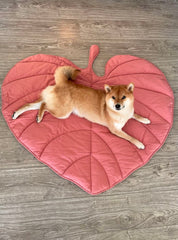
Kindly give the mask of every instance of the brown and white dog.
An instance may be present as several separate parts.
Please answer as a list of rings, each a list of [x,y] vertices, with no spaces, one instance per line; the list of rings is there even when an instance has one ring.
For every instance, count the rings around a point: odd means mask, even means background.
[[[134,97],[133,93],[134,87],[133,82],[127,85],[111,86],[105,84],[104,87],[105,90],[98,90],[84,86],[79,84],[75,84],[72,80],[74,80],[81,71],[69,66],[64,66],[62,67],[58,67],[55,72],[55,85],[46,87],[42,92],[39,99],[33,103],[29,103],[24,105],[20,108],[13,114],[12,118],[15,119],[24,112],[31,110],[39,109],[37,117],[37,122],[40,123],[43,117],[45,111],[47,111],[57,118],[64,119],[69,117],[71,113],[75,113],[80,117],[84,117],[90,121],[96,123],[106,126],[114,134],[133,143],[136,147],[140,149],[144,149],[144,144],[121,130],[129,119],[133,118],[145,124],[149,124],[150,120],[134,113]]]

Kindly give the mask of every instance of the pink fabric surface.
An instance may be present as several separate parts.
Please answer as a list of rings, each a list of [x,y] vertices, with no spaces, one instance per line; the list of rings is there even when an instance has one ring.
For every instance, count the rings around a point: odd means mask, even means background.
[[[145,150],[138,150],[133,144],[110,133],[107,128],[90,122],[73,114],[67,119],[58,119],[46,112],[41,124],[36,123],[36,119],[37,111],[29,111],[21,115],[18,119],[14,120],[11,117],[14,111],[27,102],[32,102],[38,98],[40,93],[46,86],[55,84],[53,74],[58,66],[70,65],[79,68],[70,61],[61,57],[40,54],[29,57],[19,62],[10,70],[5,79],[2,86],[2,113],[10,129],[18,141],[40,161],[47,165],[60,176],[73,182],[90,194],[98,194],[109,189],[129,176],[132,172],[146,164],[156,151],[158,151],[163,144],[172,126],[173,120],[173,116],[174,98],[173,93],[163,73],[151,63],[146,60],[134,56],[126,55],[118,55],[113,57],[107,62],[104,76],[100,77],[93,72],[92,65],[94,60],[99,52],[98,46],[94,45],[90,47],[89,63],[87,68],[81,69],[81,73],[75,82],[98,89],[102,89],[105,83],[112,85],[126,84],[133,82],[135,86],[134,94],[135,98],[135,112],[151,120],[151,125],[145,125],[132,119],[123,128],[126,132],[141,141],[145,146]]]

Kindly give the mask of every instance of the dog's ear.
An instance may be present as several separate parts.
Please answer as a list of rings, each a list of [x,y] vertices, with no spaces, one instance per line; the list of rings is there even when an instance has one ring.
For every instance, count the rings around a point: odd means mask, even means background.
[[[133,92],[134,88],[134,84],[132,83],[131,83],[127,85],[127,89],[129,92]]]
[[[107,94],[108,93],[111,91],[111,87],[109,85],[105,84],[104,87],[104,88]]]

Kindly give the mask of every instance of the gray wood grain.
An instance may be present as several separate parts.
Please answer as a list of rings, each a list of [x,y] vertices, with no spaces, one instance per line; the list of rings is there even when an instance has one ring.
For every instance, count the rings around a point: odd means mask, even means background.
[[[94,64],[94,71],[99,75],[103,75],[106,62],[115,54],[128,54],[138,56],[151,61],[164,72],[175,95],[175,107],[173,127],[164,145],[152,158],[148,164],[135,172],[124,181],[108,191],[97,196],[90,196],[72,183],[59,177],[47,167],[39,162],[25,149],[19,144],[13,136],[0,113],[0,240],[52,240],[56,239],[65,240],[102,240],[106,239],[113,240],[178,240],[178,91],[178,4],[176,0],[123,0],[119,1],[115,0],[80,0],[76,1],[66,0],[8,0],[0,2],[0,85],[10,69],[15,63],[28,56],[40,53],[63,56],[69,59],[84,69],[88,63],[88,55],[89,47],[93,44],[99,44],[101,52]]]

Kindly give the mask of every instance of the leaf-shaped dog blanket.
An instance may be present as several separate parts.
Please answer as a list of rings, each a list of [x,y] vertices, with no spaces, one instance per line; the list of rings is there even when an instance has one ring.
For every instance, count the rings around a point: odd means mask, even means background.
[[[10,70],[5,79],[2,86],[2,111],[5,119],[10,129],[21,144],[28,150],[40,161],[47,165],[56,172],[60,176],[73,182],[90,194],[98,194],[109,189],[126,178],[135,170],[146,164],[153,155],[163,144],[171,128],[173,121],[173,108],[174,100],[173,93],[163,73],[151,63],[146,60],[134,56],[126,55],[117,55],[110,59],[106,65],[105,75],[101,77],[97,76],[93,71],[92,66],[94,60],[99,52],[98,46],[94,45],[90,48],[89,63],[87,69],[81,69],[81,73],[75,82],[98,89],[102,89],[105,83],[112,85],[126,84],[133,82],[135,86],[134,92],[135,100],[134,106],[136,113],[148,118],[152,121],[150,125],[145,125],[132,119],[128,121],[123,130],[134,137],[141,141],[145,146],[145,150],[139,150],[131,143],[114,135],[105,127],[90,122],[73,114],[67,119],[58,119],[46,112],[41,124],[36,123],[37,110],[23,113],[17,120],[12,120],[12,115],[14,111],[27,102],[33,102],[38,98],[40,93],[46,86],[54,84],[54,76],[55,69],[59,66],[69,65],[78,68],[73,63],[66,59],[61,57],[40,54],[29,57],[19,62]]]

